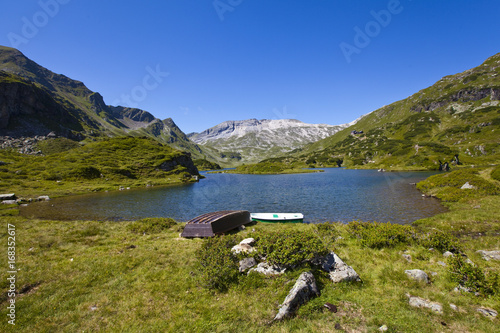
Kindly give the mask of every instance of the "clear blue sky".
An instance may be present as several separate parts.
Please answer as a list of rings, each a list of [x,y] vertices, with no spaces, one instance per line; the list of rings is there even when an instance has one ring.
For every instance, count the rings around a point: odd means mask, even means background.
[[[0,45],[16,46],[28,57],[50,70],[84,82],[88,88],[102,94],[107,104],[127,104],[141,108],[162,119],[172,117],[184,132],[201,131],[226,120],[294,118],[311,123],[339,124],[351,121],[361,115],[406,97],[434,83],[444,76],[457,73],[478,65],[488,57],[500,52],[500,0],[440,0],[200,0],[131,1],[117,0],[60,0],[22,1],[0,0]]]

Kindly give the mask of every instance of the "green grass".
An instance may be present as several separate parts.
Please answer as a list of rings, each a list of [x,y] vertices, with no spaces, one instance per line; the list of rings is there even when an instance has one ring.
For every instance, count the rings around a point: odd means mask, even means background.
[[[482,297],[452,292],[455,285],[447,277],[447,269],[436,263],[443,259],[441,253],[415,244],[401,244],[395,247],[376,249],[365,246],[344,225],[334,224],[335,233],[334,251],[360,274],[363,283],[332,285],[324,272],[313,270],[322,294],[303,306],[294,318],[281,322],[269,324],[296,279],[306,267],[294,269],[278,277],[263,277],[259,275],[242,275],[223,292],[212,291],[204,286],[196,257],[205,241],[198,239],[187,240],[178,237],[183,225],[174,225],[162,231],[145,235],[132,232],[129,227],[136,222],[103,222],[81,221],[65,222],[28,220],[18,217],[9,217],[2,220],[16,226],[16,238],[17,264],[19,268],[17,286],[25,291],[16,298],[16,331],[25,332],[57,331],[64,332],[87,331],[166,332],[290,332],[329,332],[336,323],[349,331],[375,331],[385,323],[391,331],[410,332],[438,332],[443,330],[442,322],[455,331],[493,332],[497,327],[497,319],[492,321],[479,315],[475,309],[480,306],[500,308],[499,296]],[[313,225],[301,225],[255,224],[234,235],[239,239],[282,230],[316,232]],[[410,308],[405,293],[430,299],[443,304],[444,314],[435,314],[427,310]],[[414,268],[437,273],[428,286],[408,280],[403,271]],[[468,256],[485,270],[499,270],[499,263],[482,261],[474,252],[475,247],[466,247]],[[337,305],[340,311],[334,315],[322,306],[327,302]],[[0,315],[5,318],[7,296],[2,292]],[[455,313],[449,308],[448,303],[455,303],[463,312]],[[5,227],[0,234],[1,243],[6,243],[7,235]],[[414,259],[409,264],[402,256],[404,250]],[[6,268],[6,258],[2,255],[0,265]],[[1,281],[2,291],[7,289],[7,281]]]

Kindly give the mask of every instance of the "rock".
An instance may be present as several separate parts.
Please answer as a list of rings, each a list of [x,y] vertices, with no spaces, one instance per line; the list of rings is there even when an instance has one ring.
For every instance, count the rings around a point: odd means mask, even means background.
[[[495,260],[500,261],[500,251],[490,251],[480,250],[475,252],[481,255],[483,259],[488,261],[491,260]]]
[[[474,262],[473,262],[468,258],[464,261],[467,263],[473,266],[475,266]]]
[[[263,262],[258,264],[256,268],[251,268],[248,272],[249,275],[251,272],[255,272],[260,273],[266,275],[279,275],[284,273],[286,269],[287,268],[283,268],[273,265],[271,265],[265,262]]]
[[[463,185],[462,185],[461,189],[475,189],[476,187],[470,184],[468,183],[470,182],[467,182]]]
[[[255,266],[256,264],[257,266],[257,261],[253,258],[243,258],[239,263],[239,272],[243,272],[250,268]]]
[[[50,199],[50,197],[45,195],[44,196],[40,196],[36,198],[36,201],[49,201]]]
[[[447,251],[443,253],[443,257],[447,258],[451,256],[455,256],[454,255],[452,252],[448,251]]]
[[[411,255],[407,254],[402,254],[403,258],[407,260],[408,262],[412,262],[412,258]]]
[[[234,254],[245,253],[250,253],[255,251],[255,249],[251,246],[247,244],[238,244],[234,246],[233,246],[231,250]]]
[[[379,327],[378,331],[384,332],[388,330],[388,327],[386,325],[382,325],[384,326]]]
[[[441,261],[438,261],[437,265],[438,264],[442,266],[445,267],[447,266],[447,264]]]
[[[496,310],[488,308],[487,308],[482,307],[477,309],[477,312],[481,313],[483,316],[493,318],[497,317],[498,313]]]
[[[405,273],[412,279],[416,281],[421,282],[429,283],[429,278],[427,274],[423,271],[418,269],[414,269],[412,270],[406,270]]]
[[[427,308],[432,310],[433,311],[441,314],[442,312],[442,305],[439,303],[430,301],[419,297],[408,295],[409,299],[409,305],[413,307],[423,308]]]
[[[454,311],[458,311],[458,308],[455,304],[451,303],[449,305],[452,310]]]
[[[319,291],[316,284],[315,278],[311,272],[305,272],[300,275],[295,284],[281,305],[278,313],[273,320],[281,320],[293,316],[300,306],[304,304],[314,297],[320,295]]]
[[[11,200],[16,200],[16,195],[13,193],[9,194],[0,194],[0,201]]]
[[[329,273],[331,280],[335,283],[346,281],[355,281],[360,282],[361,280],[359,276],[352,267],[346,264],[333,252],[332,252],[323,258],[321,258],[317,261],[321,266],[323,270]]]
[[[329,311],[333,313],[337,313],[338,310],[336,305],[332,304],[327,302],[327,303],[324,304],[324,307],[328,309]]]
[[[18,202],[15,200],[3,200],[1,203],[6,205],[10,205],[15,204]]]
[[[247,239],[243,239],[239,244],[241,245],[242,244],[246,244],[250,246],[253,246],[255,243],[255,239],[253,238],[245,238]]]

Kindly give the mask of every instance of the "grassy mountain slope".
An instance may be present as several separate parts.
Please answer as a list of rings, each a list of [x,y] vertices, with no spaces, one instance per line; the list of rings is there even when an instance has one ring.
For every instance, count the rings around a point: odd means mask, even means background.
[[[415,169],[438,169],[440,162],[451,161],[457,153],[460,163],[471,165],[497,163],[500,158],[499,140],[500,122],[500,54],[496,54],[477,67],[458,74],[444,77],[435,84],[405,99],[383,107],[365,116],[354,125],[330,137],[312,144],[300,150],[295,151],[292,156],[276,159],[283,162],[314,166],[335,166],[338,159],[343,160],[345,166],[357,167]],[[353,130],[364,133],[351,134]]]
[[[213,159],[210,153],[204,153],[200,147],[189,140],[185,134],[178,128],[171,118],[163,120],[158,119],[148,112],[140,109],[106,105],[101,95],[88,89],[82,82],[71,79],[63,75],[56,74],[29,59],[16,49],[0,46],[0,136],[23,136],[46,135],[52,130],[58,135],[78,140],[122,136],[145,136],[153,138],[160,142],[190,153],[197,157]]]
[[[148,138],[121,137],[108,139],[81,145],[65,138],[52,139],[39,143],[39,147],[46,156],[23,155],[9,149],[0,149],[0,193],[15,193],[19,196],[56,195],[64,195],[91,191],[116,190],[121,186],[136,187],[142,187],[148,185],[163,185],[182,182],[191,180],[191,175],[197,175],[198,171],[187,154]]]

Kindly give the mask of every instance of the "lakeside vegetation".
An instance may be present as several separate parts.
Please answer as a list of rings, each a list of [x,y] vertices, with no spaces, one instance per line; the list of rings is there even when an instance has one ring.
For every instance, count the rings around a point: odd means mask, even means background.
[[[244,165],[239,166],[234,169],[230,170],[214,171],[209,173],[223,173],[246,174],[253,174],[257,175],[272,174],[287,174],[308,173],[312,173],[323,172],[323,170],[315,169],[309,169],[298,167],[293,167],[288,165],[284,163],[274,162],[262,162],[260,163]]]
[[[76,142],[65,138],[52,139],[37,143],[44,156],[23,155],[11,149],[0,149],[0,193],[14,193],[19,197],[35,197],[41,195],[58,196],[110,190],[117,190],[121,187],[144,187],[149,186],[178,184],[192,180],[191,176],[186,167],[178,163],[168,171],[162,170],[162,164],[181,159],[187,154],[153,140],[147,138],[117,137],[89,143],[82,145]]]
[[[460,332],[492,332],[498,329],[498,318],[490,319],[477,312],[477,308],[484,307],[500,310],[500,295],[499,282],[500,262],[483,260],[477,250],[500,250],[500,205],[498,168],[488,168],[473,172],[455,171],[434,176],[418,184],[425,193],[445,198],[449,189],[459,187],[465,183],[476,184],[477,188],[456,191],[451,200],[443,202],[451,211],[415,222],[412,226],[355,222],[347,224],[331,223],[317,225],[297,224],[252,224],[244,230],[210,240],[179,238],[184,224],[167,219],[146,219],[121,223],[93,221],[49,221],[7,216],[12,208],[3,205],[0,210],[3,222],[15,225],[18,275],[16,302],[16,332],[60,331],[201,332],[213,331],[222,332],[330,332],[336,325],[346,331],[371,332],[386,324],[390,332],[439,332],[445,329]],[[289,264],[284,275],[268,277],[253,273],[249,275],[237,273],[237,258],[230,254],[229,247],[248,236],[257,239],[258,254],[267,254],[277,263]],[[281,322],[270,323],[298,276],[306,270],[312,270],[322,294],[301,307],[295,317]],[[306,241],[313,254],[333,250],[360,275],[363,282],[332,284],[326,273],[302,260],[310,258],[308,253],[293,251]],[[407,294],[424,298],[442,304],[443,314],[409,306]],[[427,284],[413,281],[404,274],[407,269],[422,269],[429,275],[431,282]],[[0,315],[6,319],[7,284],[5,280],[0,282],[2,292]],[[323,306],[326,302],[336,305],[339,311],[332,313]],[[6,243],[8,234],[6,227],[0,231],[1,242]],[[474,292],[453,291],[460,283]],[[456,255],[447,259],[442,256],[447,249]],[[280,247],[273,247],[277,236],[282,243]],[[6,267],[6,256],[1,256],[0,265]],[[457,305],[458,311],[451,309],[450,304]],[[466,258],[472,260],[474,266],[465,262]],[[207,284],[207,274],[213,279]],[[411,256],[410,262],[402,254]],[[225,270],[217,270],[222,264]]]

